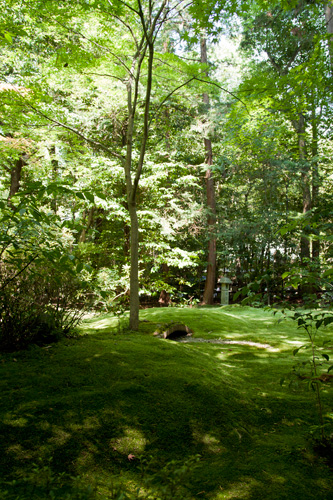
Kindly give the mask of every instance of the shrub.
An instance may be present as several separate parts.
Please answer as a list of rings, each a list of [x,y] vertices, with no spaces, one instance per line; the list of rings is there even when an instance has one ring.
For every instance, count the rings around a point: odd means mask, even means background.
[[[1,283],[7,283],[1,292],[0,301],[0,348],[4,350],[23,348],[32,343],[42,344],[56,340],[63,335],[67,335],[79,322],[87,306],[85,298],[86,287],[84,283],[67,269],[57,269],[47,261],[40,261],[32,265],[13,280],[8,282],[8,276],[14,275],[10,266],[3,263],[0,268],[0,277]]]

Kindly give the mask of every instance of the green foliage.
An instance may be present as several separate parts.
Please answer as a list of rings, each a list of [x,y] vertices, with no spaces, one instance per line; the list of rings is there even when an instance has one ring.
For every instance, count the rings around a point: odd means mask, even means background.
[[[0,203],[0,225],[1,229],[0,238],[0,347],[7,350],[25,347],[31,343],[42,343],[49,342],[69,333],[77,323],[90,302],[86,294],[88,290],[87,285],[80,274],[85,264],[75,262],[75,257],[69,248],[73,243],[72,236],[56,214],[44,212],[36,202],[38,198],[21,192],[21,201],[13,198],[10,204]]]
[[[31,474],[20,479],[7,482],[7,490],[1,492],[3,500],[27,500],[33,498],[37,500],[48,498],[56,500],[94,500],[98,499],[105,500],[172,500],[193,499],[188,488],[191,475],[195,472],[195,467],[201,457],[197,455],[189,458],[183,462],[174,460],[169,462],[157,472],[153,474],[151,469],[156,468],[156,460],[142,458],[140,462],[143,486],[136,488],[134,492],[122,484],[112,484],[108,489],[108,493],[101,495],[96,485],[86,486],[83,476],[71,476],[65,473],[56,474],[52,468],[52,458],[46,464],[41,460],[36,464],[32,464]]]
[[[320,423],[318,427],[320,432],[320,438],[323,443],[326,439],[326,428],[331,432],[331,422],[329,417],[325,423],[325,413],[322,400],[321,392],[323,383],[328,382],[331,376],[330,372],[333,368],[328,351],[330,354],[332,339],[325,337],[320,338],[318,331],[320,328],[325,327],[333,323],[333,314],[329,312],[315,311],[309,311],[301,312],[297,311],[290,314],[286,313],[285,317],[290,318],[297,322],[298,328],[303,329],[306,333],[309,341],[293,350],[293,357],[303,352],[303,359],[296,364],[293,368],[292,375],[292,382],[296,380],[298,384],[300,380],[306,381],[308,388],[312,390],[315,394],[316,404]],[[310,351],[308,357],[304,361],[304,351]],[[327,374],[322,370],[327,367]],[[330,440],[332,437],[329,433]]]
[[[44,500],[49,497],[52,500],[92,500],[96,499],[96,488],[90,485],[86,486],[83,480],[80,476],[73,476],[63,473],[58,474],[53,471],[52,466],[52,458],[44,462],[40,460],[32,465],[30,474],[19,479],[7,482],[7,490],[1,492],[3,500],[27,500],[31,499],[40,500]]]
[[[58,340],[61,336],[70,334],[75,326],[79,323],[82,316],[89,305],[88,290],[87,286],[77,277],[65,270],[51,265],[47,260],[41,261],[33,264],[13,280],[12,277],[16,270],[12,270],[9,265],[1,264],[1,283],[7,283],[0,296],[0,348],[6,350],[13,350],[25,347],[32,343],[43,344]]]

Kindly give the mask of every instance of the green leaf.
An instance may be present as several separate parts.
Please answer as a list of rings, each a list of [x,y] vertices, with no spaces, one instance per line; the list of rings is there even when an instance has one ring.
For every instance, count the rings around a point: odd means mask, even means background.
[[[322,358],[323,356],[328,362],[329,360],[329,356],[326,354],[322,354]]]
[[[319,329],[320,327],[323,323],[323,319],[319,320],[316,322],[316,329]]]
[[[2,34],[4,34],[4,37],[9,44],[12,44],[13,42],[13,40],[11,34],[8,32],[6,31]]]
[[[234,294],[233,299],[235,302],[240,295],[241,295],[242,291],[242,289],[239,290]]]
[[[329,316],[325,318],[324,318],[323,322],[325,326],[327,326],[332,323],[333,323],[333,316]]]
[[[75,194],[78,198],[84,201],[86,200],[86,198],[83,193],[84,192],[78,191],[76,191]]]
[[[93,194],[92,193],[88,191],[84,191],[84,194],[85,196],[88,200],[89,201],[92,203],[96,202],[95,201],[95,198]]]
[[[79,273],[83,270],[84,266],[82,262],[79,262],[76,267],[76,272]]]

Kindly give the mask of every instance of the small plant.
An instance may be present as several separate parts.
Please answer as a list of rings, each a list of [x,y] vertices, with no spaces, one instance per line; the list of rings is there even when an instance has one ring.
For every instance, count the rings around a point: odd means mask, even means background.
[[[43,500],[47,499],[54,500],[96,500],[96,489],[94,485],[85,485],[81,476],[72,477],[64,472],[60,473],[53,472],[52,463],[52,458],[45,461],[40,458],[37,463],[32,464],[32,469],[27,475],[6,483],[6,490],[2,489],[0,483],[0,498],[4,500]]]
[[[312,390],[315,394],[320,424],[320,435],[321,441],[325,441],[325,434],[324,411],[321,394],[322,384],[333,378],[333,373],[329,373],[333,370],[333,365],[330,365],[330,356],[324,351],[332,340],[323,340],[318,343],[318,331],[322,326],[326,326],[333,322],[333,315],[328,312],[319,312],[307,311],[305,312],[295,312],[287,317],[297,322],[298,328],[302,328],[306,333],[308,338],[308,342],[293,350],[293,355],[296,356],[302,351],[309,351],[310,355],[306,360],[303,360],[294,365],[292,373],[293,379],[306,381],[308,388]],[[322,372],[325,367],[327,368],[326,372]],[[283,378],[280,383],[283,384],[284,380]]]
[[[109,490],[110,500],[191,500],[192,498],[189,488],[190,481],[190,477],[200,459],[200,455],[194,455],[183,461],[172,460],[161,467],[154,457],[141,458],[140,463],[143,488],[136,488],[135,491],[131,491],[123,485],[112,485]],[[156,473],[151,471],[157,469]]]
[[[154,465],[154,460],[152,457],[150,462],[144,460],[142,461],[144,477],[143,478],[145,486],[153,495],[146,498],[153,498],[157,500],[180,500],[191,499],[191,495],[189,489],[190,481],[190,477],[197,465],[200,459],[200,455],[194,455],[183,461],[179,461],[173,460],[167,463],[155,473],[151,475],[147,473],[147,469],[156,467],[156,462]]]

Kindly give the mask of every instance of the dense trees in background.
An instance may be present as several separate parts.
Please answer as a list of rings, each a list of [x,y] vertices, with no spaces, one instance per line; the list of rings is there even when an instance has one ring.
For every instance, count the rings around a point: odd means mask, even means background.
[[[289,284],[297,285],[300,300],[321,292],[329,293],[330,237],[332,210],[332,88],[330,2],[236,2],[134,1],[20,2],[7,0],[0,16],[0,90],[1,288],[1,329],[6,318],[16,321],[20,310],[36,309],[34,319],[22,317],[23,332],[40,331],[45,324],[61,329],[70,310],[86,305],[120,310],[130,305],[130,327],[137,330],[139,305],[146,303],[213,301],[218,276],[225,273],[252,296],[264,303],[288,299]],[[18,302],[9,309],[9,297],[25,297],[29,288],[36,294],[33,308]]]

